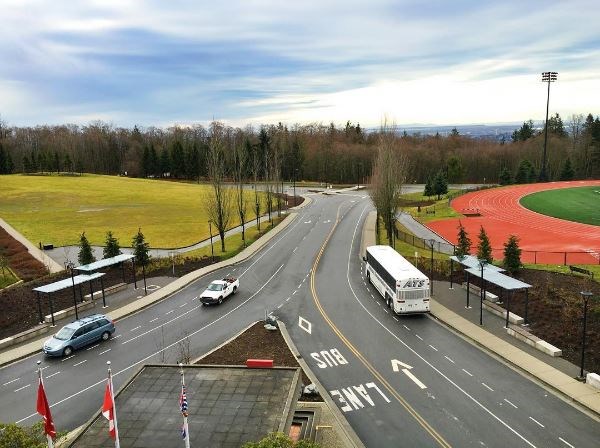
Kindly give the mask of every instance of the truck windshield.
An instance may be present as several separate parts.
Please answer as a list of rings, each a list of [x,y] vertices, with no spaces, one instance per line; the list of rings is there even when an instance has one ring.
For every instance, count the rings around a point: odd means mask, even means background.
[[[208,287],[207,289],[211,291],[219,291],[223,290],[224,286],[225,285],[211,283]]]

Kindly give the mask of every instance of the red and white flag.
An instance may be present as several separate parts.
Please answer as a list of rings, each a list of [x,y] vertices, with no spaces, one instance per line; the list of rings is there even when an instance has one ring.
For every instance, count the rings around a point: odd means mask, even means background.
[[[53,439],[56,437],[56,432],[52,418],[49,405],[47,399],[44,388],[43,383],[40,377],[39,383],[37,401],[37,412],[43,417],[44,421],[44,430],[45,434]]]
[[[112,438],[116,440],[115,414],[114,404],[110,380],[108,380],[106,387],[103,405],[102,410],[102,414],[109,422],[109,433]]]

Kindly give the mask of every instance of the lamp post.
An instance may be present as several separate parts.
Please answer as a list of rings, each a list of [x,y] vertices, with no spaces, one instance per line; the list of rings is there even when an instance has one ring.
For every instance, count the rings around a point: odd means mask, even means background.
[[[436,240],[435,239],[431,239],[429,240],[431,249],[430,268],[430,295],[433,296],[433,272],[434,252],[434,244]]]
[[[582,340],[581,357],[581,361],[580,374],[579,379],[583,381],[585,380],[584,373],[585,352],[586,332],[586,322],[588,301],[593,295],[593,293],[589,291],[582,291],[580,293],[584,302],[583,317],[583,325]]]
[[[72,282],[73,295],[74,305],[76,320],[79,320],[78,313],[75,287],[74,278],[74,263],[70,262],[66,265],[70,270]],[[93,295],[91,298],[93,299]]]
[[[547,148],[548,123],[549,103],[550,83],[557,80],[557,72],[542,72],[542,82],[547,82],[548,86],[547,89],[547,104],[545,126],[544,146],[543,153],[542,164],[539,176],[539,181],[544,182],[548,180],[546,168]]]
[[[214,251],[213,244],[212,225],[212,220],[210,220],[208,221],[209,225],[210,238],[211,250],[211,263],[214,263]]]
[[[298,169],[296,168],[294,168],[293,175],[293,188],[294,202],[294,206],[296,206],[296,180]]]
[[[479,323],[481,327],[482,325],[482,319],[483,299],[485,294],[484,283],[484,268],[488,261],[484,260],[479,260],[479,264],[481,268],[481,278],[480,299],[480,321]]]

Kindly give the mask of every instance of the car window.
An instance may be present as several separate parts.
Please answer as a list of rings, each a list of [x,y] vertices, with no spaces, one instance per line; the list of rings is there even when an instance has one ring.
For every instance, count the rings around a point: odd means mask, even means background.
[[[73,335],[73,337],[79,337],[83,335],[84,333],[84,328],[81,328],[77,330]]]
[[[109,324],[108,320],[104,319],[101,319],[97,321],[99,327],[101,327]]]
[[[98,328],[98,322],[94,322],[87,324],[84,328],[84,332],[87,333],[94,330]]]

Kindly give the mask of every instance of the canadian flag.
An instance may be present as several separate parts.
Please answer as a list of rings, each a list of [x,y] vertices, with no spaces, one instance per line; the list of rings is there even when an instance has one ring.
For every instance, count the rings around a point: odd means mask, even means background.
[[[38,390],[37,403],[37,412],[43,417],[44,423],[44,432],[53,439],[56,437],[56,433],[49,406],[42,381],[40,377]]]
[[[110,436],[114,439],[116,438],[116,433],[115,422],[114,413],[115,415],[113,397],[111,387],[111,383],[109,379],[106,386],[104,400],[102,410],[102,414],[109,422],[109,432]]]

